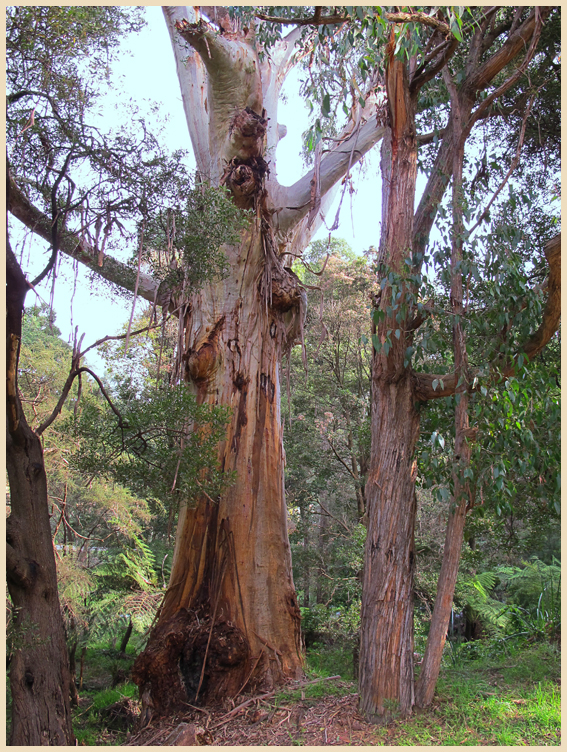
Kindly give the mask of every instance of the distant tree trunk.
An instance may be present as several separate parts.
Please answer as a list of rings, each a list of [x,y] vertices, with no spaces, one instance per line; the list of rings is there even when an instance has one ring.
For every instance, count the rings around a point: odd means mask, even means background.
[[[125,652],[133,630],[133,625],[131,617],[126,631],[123,637],[120,645],[119,652],[124,654]]]
[[[6,523],[8,589],[13,603],[14,650],[10,668],[10,683],[12,698],[12,729],[10,742],[11,746],[74,745],[74,737],[71,724],[69,660],[57,588],[57,576],[48,510],[47,482],[41,440],[28,425],[19,398],[17,380],[24,301],[29,287],[7,241],[7,447],[6,462],[10,488],[11,512]]]
[[[304,554],[303,575],[303,607],[309,608],[310,604],[310,591],[311,571],[310,560],[311,534],[309,510],[306,510],[304,517],[304,524],[303,547]]]
[[[328,528],[329,519],[326,514],[321,514],[319,518],[319,523],[317,537],[318,558],[321,563],[318,568],[318,574],[316,588],[316,605],[325,604],[325,599],[323,590],[324,574],[324,568],[322,564],[326,559],[326,536]]]
[[[71,705],[75,707],[78,706],[79,698],[77,687],[76,674],[76,658],[77,640],[75,640],[69,650],[69,657],[70,685],[70,697]]]
[[[361,520],[364,516],[366,509],[364,494],[364,487],[361,481],[359,469],[360,454],[360,450],[357,452],[355,448],[353,435],[350,418],[347,411],[344,413],[347,425],[347,446],[349,450],[351,463],[351,472],[354,483],[357,503],[357,511],[358,519]]]

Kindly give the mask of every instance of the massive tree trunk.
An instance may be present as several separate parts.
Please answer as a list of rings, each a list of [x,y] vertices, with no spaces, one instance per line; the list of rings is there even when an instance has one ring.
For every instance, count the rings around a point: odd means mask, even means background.
[[[225,8],[164,7],[176,61],[184,107],[200,179],[213,186],[226,185],[238,207],[249,210],[248,225],[237,244],[225,247],[229,271],[225,279],[206,286],[197,294],[174,301],[181,312],[177,375],[192,384],[199,402],[229,406],[233,410],[226,438],[218,449],[219,463],[234,482],[218,499],[205,496],[180,511],[171,580],[155,630],[133,670],[148,712],[167,712],[186,701],[199,702],[233,696],[246,689],[266,687],[301,673],[300,618],[292,579],[284,495],[279,366],[282,355],[301,338],[306,298],[285,254],[303,251],[329,204],[334,187],[348,171],[381,138],[383,131],[376,119],[376,93],[369,85],[365,107],[358,107],[342,133],[315,168],[289,188],[278,184],[274,160],[277,143],[286,131],[277,121],[277,101],[285,76],[293,63],[294,44],[300,33],[297,28],[274,47],[261,63],[254,42],[254,28],[242,29],[231,21]],[[60,250],[128,290],[136,288],[136,275],[107,254],[101,261],[80,235],[67,227],[61,237]],[[10,175],[9,211],[36,233],[50,239],[51,220],[32,204]],[[150,275],[141,273],[137,295],[158,305],[170,306],[170,297]],[[200,16],[201,9],[216,23],[215,27]]]
[[[303,672],[299,613],[292,577],[284,491],[284,468],[280,406],[280,362],[283,354],[301,338],[307,295],[284,259],[288,251],[304,247],[316,225],[306,227],[311,197],[310,175],[288,189],[277,184],[273,161],[277,141],[283,131],[277,124],[277,99],[293,51],[294,33],[271,52],[270,59],[261,64],[251,42],[252,35],[233,26],[224,8],[204,9],[227,33],[216,34],[204,20],[189,16],[190,9],[169,7],[164,10],[177,59],[183,99],[200,175],[214,184],[224,183],[231,191],[237,205],[252,212],[240,244],[225,248],[229,269],[225,279],[205,287],[187,302],[180,376],[193,385],[199,402],[231,406],[232,412],[226,438],[219,447],[220,468],[234,475],[234,484],[214,500],[204,496],[193,507],[185,506],[180,512],[171,578],[158,623],[133,671],[146,705],[163,714],[185,702],[206,702],[236,696],[240,691],[266,689]],[[321,162],[320,181],[322,197],[346,171],[352,147],[347,138]],[[379,139],[381,132],[374,119],[359,130],[355,160]],[[191,47],[182,46],[182,36]]]
[[[74,745],[74,738],[71,724],[69,663],[57,588],[57,577],[48,510],[47,483],[41,440],[27,424],[18,393],[17,376],[21,336],[21,325],[25,296],[29,287],[8,244],[7,275],[7,468],[10,489],[11,512],[6,524],[7,548],[7,583],[13,605],[12,626],[13,652],[10,663],[10,684],[12,699],[12,726],[10,744],[19,746]]]

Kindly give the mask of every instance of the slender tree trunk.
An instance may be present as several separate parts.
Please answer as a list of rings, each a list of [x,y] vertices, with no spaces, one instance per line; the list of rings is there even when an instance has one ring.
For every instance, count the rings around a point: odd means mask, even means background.
[[[309,509],[302,506],[302,514],[304,527],[303,542],[303,550],[304,554],[303,565],[303,607],[308,608],[310,607],[310,595],[311,573],[310,557],[311,539],[311,529]]]
[[[321,563],[318,568],[318,575],[316,585],[316,596],[315,600],[317,605],[324,604],[325,600],[323,588],[324,578],[324,569],[322,562],[326,561],[327,533],[329,522],[329,517],[325,514],[321,514],[319,518],[319,523],[317,536],[318,558]]]
[[[7,274],[7,467],[12,511],[6,522],[7,547],[7,576],[8,588],[13,604],[14,652],[10,667],[10,682],[12,698],[12,730],[10,744],[15,746],[74,745],[74,738],[71,724],[69,660],[57,589],[57,577],[48,510],[47,483],[41,441],[28,425],[19,399],[17,377],[24,301],[28,286],[8,243]]]
[[[74,641],[69,651],[69,659],[70,683],[70,697],[71,705],[75,707],[78,706],[79,698],[77,687],[76,672],[76,657],[77,641]]]
[[[414,700],[413,657],[413,603],[415,500],[416,466],[413,455],[419,432],[419,415],[416,410],[411,369],[404,365],[406,349],[412,341],[406,324],[411,306],[406,303],[407,289],[402,281],[397,281],[397,290],[387,287],[382,291],[380,305],[382,317],[375,329],[381,347],[380,352],[374,352],[372,374],[371,455],[365,495],[368,519],[363,586],[359,683],[361,711],[373,721],[411,712]],[[380,257],[389,269],[402,275],[405,259],[411,254],[417,157],[415,126],[415,102],[409,91],[406,65],[394,57],[391,49],[386,74],[389,108],[389,126],[382,145],[383,200]]]
[[[131,636],[133,629],[133,625],[131,617],[126,631],[123,637],[120,645],[119,652],[125,654],[127,646]]]
[[[416,704],[424,708],[431,703],[439,673],[457,578],[466,517],[471,497],[470,481],[463,474],[470,467],[471,449],[467,436],[469,425],[468,409],[469,401],[469,381],[466,337],[463,325],[463,289],[461,268],[464,236],[462,183],[464,155],[464,136],[456,138],[453,154],[453,188],[452,203],[453,215],[451,269],[451,305],[453,316],[453,346],[456,377],[462,380],[464,390],[455,395],[455,442],[452,479],[453,483],[453,495],[449,512],[443,556],[436,597],[426,649],[416,690]],[[462,134],[463,112],[457,91],[447,69],[443,74],[451,95],[454,127],[457,133]]]
[[[343,412],[347,426],[347,446],[349,450],[351,463],[351,470],[354,483],[357,502],[357,512],[359,520],[362,520],[366,511],[364,493],[364,487],[361,481],[359,470],[359,454],[355,450],[354,441],[350,418],[347,411]]]

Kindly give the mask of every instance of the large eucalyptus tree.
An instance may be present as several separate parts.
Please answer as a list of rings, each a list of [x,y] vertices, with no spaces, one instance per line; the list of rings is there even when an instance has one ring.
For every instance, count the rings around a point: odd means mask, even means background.
[[[265,688],[301,673],[300,615],[292,579],[283,481],[284,461],[280,412],[280,360],[302,336],[306,298],[286,254],[302,252],[316,226],[332,188],[358,159],[380,139],[382,131],[376,120],[371,88],[364,108],[358,107],[343,133],[313,171],[288,188],[278,184],[275,149],[286,128],[278,123],[278,98],[286,76],[294,62],[299,29],[293,31],[261,58],[254,40],[254,22],[247,26],[231,20],[225,8],[201,8],[208,18],[188,7],[165,7],[164,12],[171,36],[191,139],[200,176],[213,185],[224,184],[231,192],[236,204],[249,212],[249,223],[239,242],[225,248],[229,267],[228,276],[186,300],[182,314],[184,333],[181,376],[195,386],[199,400],[232,406],[233,414],[225,441],[218,447],[221,468],[234,474],[234,485],[218,499],[202,498],[195,507],[184,506],[180,514],[171,580],[157,626],[136,666],[136,678],[150,703],[162,710],[182,700],[234,696],[246,688]]]
[[[275,157],[276,145],[286,132],[277,115],[278,98],[285,78],[295,62],[295,43],[302,31],[297,28],[263,56],[255,42],[255,25],[232,22],[226,9],[172,6],[163,8],[171,38],[190,137],[202,186],[226,186],[237,206],[248,212],[246,226],[224,246],[227,268],[225,276],[196,290],[189,283],[191,271],[184,263],[170,224],[166,232],[171,263],[180,265],[165,280],[142,269],[137,274],[110,254],[110,243],[102,253],[98,239],[79,229],[74,234],[72,212],[68,212],[57,241],[59,250],[87,265],[97,274],[180,316],[176,376],[191,383],[200,402],[229,406],[233,411],[226,438],[218,447],[219,464],[234,482],[218,499],[204,496],[180,509],[172,576],[156,626],[133,671],[147,709],[163,712],[183,702],[234,696],[244,689],[267,687],[302,672],[300,617],[292,579],[283,482],[284,459],[280,413],[280,359],[302,336],[306,296],[287,259],[304,248],[318,224],[337,182],[381,137],[384,129],[378,124],[372,83],[352,110],[346,127],[310,172],[290,188],[278,184]],[[36,206],[11,171],[9,206],[12,215],[50,242],[53,219]],[[114,211],[111,204],[100,223],[108,228]]]

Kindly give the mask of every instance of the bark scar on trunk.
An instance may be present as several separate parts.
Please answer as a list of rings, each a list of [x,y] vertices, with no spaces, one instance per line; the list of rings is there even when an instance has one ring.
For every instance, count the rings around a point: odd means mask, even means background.
[[[186,356],[187,364],[187,372],[190,380],[196,385],[200,392],[205,389],[218,364],[220,353],[219,341],[221,332],[225,322],[224,314],[217,322],[209,334],[204,342],[187,352]]]
[[[261,155],[244,159],[239,157],[232,158],[225,169],[221,182],[231,191],[235,205],[242,209],[251,209],[255,204],[257,199],[263,191],[264,178],[269,174],[268,164]]]
[[[221,184],[226,185],[232,193],[234,202],[239,208],[247,209],[255,206],[258,199],[263,191],[264,181],[269,172],[268,164],[263,157],[265,137],[268,120],[255,112],[249,106],[235,113],[229,125],[228,132],[229,143],[227,157],[228,161],[221,179]]]

